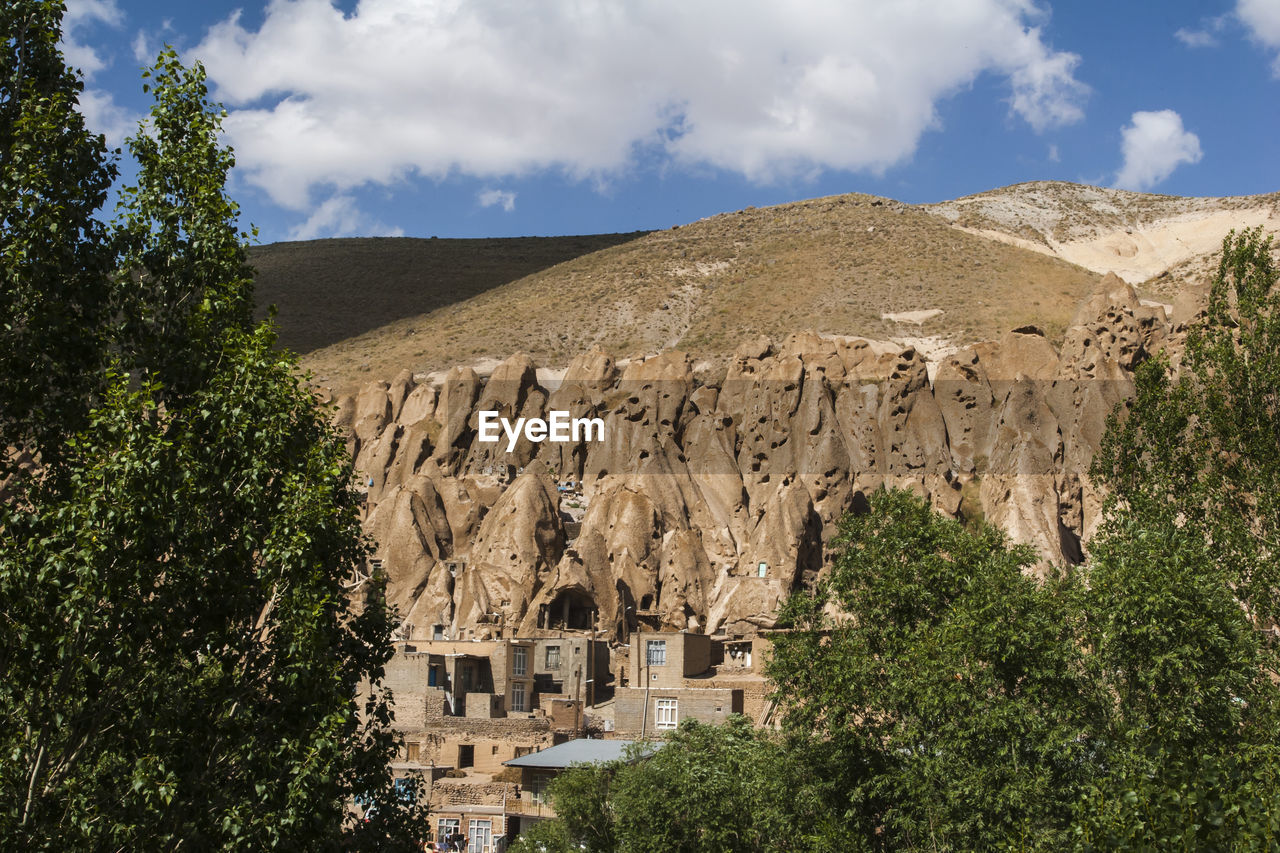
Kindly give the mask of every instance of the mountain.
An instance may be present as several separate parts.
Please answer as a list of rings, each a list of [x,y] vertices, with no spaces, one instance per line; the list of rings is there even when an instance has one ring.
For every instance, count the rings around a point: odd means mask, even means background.
[[[424,374],[456,364],[500,360],[516,350],[526,351],[543,365],[564,367],[576,355],[599,347],[619,358],[679,348],[696,360],[725,360],[744,338],[762,334],[778,338],[803,329],[883,338],[934,338],[937,345],[961,345],[998,336],[1009,328],[1036,323],[1059,340],[1077,303],[1097,286],[1098,274],[1032,251],[963,232],[936,215],[902,203],[865,195],[846,195],[725,214],[648,235],[552,266],[511,282],[308,353],[306,363],[330,388],[349,388],[369,378],[389,378],[405,368]],[[398,286],[353,269],[346,273],[361,292]],[[278,290],[265,272],[264,297]],[[282,307],[281,325],[292,322]]]
[[[1169,319],[1163,307],[1142,304],[1132,286],[1108,275],[1055,346],[1036,328],[1013,329],[996,341],[970,345],[932,365],[914,348],[863,339],[807,333],[745,341],[716,375],[700,376],[686,352],[674,351],[621,363],[599,350],[576,357],[565,371],[547,374],[524,352],[511,355],[483,377],[470,367],[453,367],[440,382],[417,380],[409,371],[338,398],[338,413],[367,494],[367,524],[409,636],[495,637],[506,631],[528,637],[543,629],[600,627],[619,642],[641,627],[747,634],[773,626],[779,604],[790,591],[810,584],[829,566],[838,519],[883,485],[912,489],[947,514],[994,523],[1035,549],[1045,565],[1078,562],[1098,521],[1101,501],[1086,475],[1111,410],[1132,394],[1132,367],[1177,340],[1195,305]],[[508,418],[546,418],[556,410],[602,421],[601,433],[557,443],[524,437],[487,443],[481,432],[482,411]]]
[[[1188,200],[1042,181],[919,208],[866,195],[838,196],[716,216],[667,231],[599,238],[608,245],[533,243],[543,253],[520,258],[517,244],[495,240],[490,258],[479,241],[339,241],[263,249],[259,292],[281,296],[282,335],[326,342],[304,358],[333,398],[367,497],[367,528],[390,582],[388,592],[415,637],[442,627],[463,638],[600,623],[617,641],[642,626],[747,634],[773,624],[780,599],[825,571],[836,521],[883,485],[913,489],[949,515],[991,522],[1036,550],[1043,566],[1080,561],[1098,521],[1100,497],[1086,476],[1110,412],[1132,395],[1132,369],[1161,349],[1177,357],[1186,328],[1203,305],[1203,272],[1228,230],[1259,224],[1275,228],[1277,196]],[[483,442],[479,414],[493,410],[512,420],[563,411],[604,424],[601,440]],[[374,304],[392,322],[379,326],[361,311]]]
[[[1100,273],[1112,272],[1156,297],[1171,298],[1185,285],[1202,281],[1214,266],[1224,236],[1230,230],[1262,225],[1269,232],[1280,230],[1280,193],[1243,197],[1191,198],[1149,194],[1060,182],[1029,182],[923,207],[963,231],[1065,260]]]
[[[273,304],[277,309],[281,346],[304,354],[382,327],[399,319],[420,315],[467,299],[556,264],[637,238],[639,233],[582,236],[469,239],[357,238],[274,243],[250,248],[249,259],[257,271],[256,286],[260,319]]]
[[[1189,283],[1203,280],[1228,229],[1253,226],[1280,227],[1280,195],[1187,199],[1056,182],[1034,182],[931,205],[914,206],[872,196],[849,194],[727,213],[659,232],[586,237],[473,240],[350,239],[278,244],[254,250],[261,302],[278,304],[283,343],[306,355],[305,364],[330,388],[347,391],[372,378],[389,378],[405,367],[422,374],[464,363],[492,366],[516,349],[546,365],[563,367],[576,355],[598,347],[621,359],[679,347],[693,358],[722,364],[741,340],[761,333],[778,339],[803,329],[908,342],[937,354],[998,336],[1010,328],[1035,324],[1059,342],[1077,303],[1097,287],[1098,276],[1111,271],[1139,287],[1139,295],[1168,303]]]

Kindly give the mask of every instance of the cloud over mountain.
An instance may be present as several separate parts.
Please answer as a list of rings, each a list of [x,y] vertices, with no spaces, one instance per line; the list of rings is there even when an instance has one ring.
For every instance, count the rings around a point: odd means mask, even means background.
[[[1006,80],[1010,110],[1037,130],[1078,120],[1087,89],[1073,76],[1079,57],[1051,48],[1036,25],[1042,15],[1031,0],[956,0],[947,4],[883,3],[866,0],[806,0],[802,3],[715,0],[694,4],[663,0],[622,4],[548,2],[524,6],[490,2],[362,0],[348,16],[324,0],[274,0],[256,31],[234,16],[212,29],[192,54],[205,61],[220,98],[234,108],[226,124],[246,177],[281,204],[303,210],[317,187],[339,193],[369,183],[389,184],[407,175],[500,177],[557,169],[573,177],[606,181],[647,157],[685,167],[723,169],[759,182],[809,175],[821,170],[882,170],[911,156],[922,133],[937,125],[936,104],[988,73]]]
[[[1166,109],[1158,111],[1140,111],[1133,113],[1130,124],[1122,128],[1122,145],[1123,163],[1116,177],[1115,186],[1122,189],[1147,190],[1163,181],[1180,165],[1198,163],[1203,156],[1198,136],[1184,129],[1181,116],[1174,110]]]
[[[1238,0],[1236,14],[1254,39],[1274,53],[1272,68],[1274,74],[1280,78],[1280,3],[1275,0]]]

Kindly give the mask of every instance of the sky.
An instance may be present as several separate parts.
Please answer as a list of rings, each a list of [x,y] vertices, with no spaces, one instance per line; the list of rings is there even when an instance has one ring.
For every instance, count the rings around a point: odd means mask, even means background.
[[[150,107],[139,76],[165,43],[205,66],[212,95],[227,111],[223,130],[238,159],[228,189],[263,242],[345,236],[479,237],[620,232],[666,228],[726,211],[846,192],[874,193],[912,203],[940,201],[1028,180],[1063,180],[1178,195],[1245,195],[1280,191],[1280,0],[1130,0],[1126,2],[1002,0],[322,0],[176,3],[154,0],[67,0],[63,53],[86,77],[81,106],[90,125],[121,147]]]

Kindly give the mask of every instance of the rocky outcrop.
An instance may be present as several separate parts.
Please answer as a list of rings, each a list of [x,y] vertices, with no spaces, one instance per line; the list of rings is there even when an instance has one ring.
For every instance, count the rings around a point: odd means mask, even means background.
[[[484,378],[470,368],[454,368],[437,384],[418,383],[408,372],[336,402],[368,499],[367,525],[390,581],[389,594],[415,637],[440,629],[459,637],[598,626],[620,640],[639,626],[741,633],[772,625],[784,596],[819,577],[833,556],[829,544],[842,514],[864,508],[870,493],[884,485],[912,489],[946,513],[986,519],[1037,550],[1042,566],[1078,562],[1098,521],[1100,498],[1086,475],[1111,411],[1132,393],[1131,370],[1157,350],[1176,343],[1178,333],[1162,307],[1142,304],[1131,286],[1111,276],[1082,307],[1058,349],[1034,326],[1011,331],[999,341],[972,345],[931,366],[917,350],[877,342],[804,333],[776,342],[761,338],[742,344],[721,374],[698,373],[680,351],[616,365],[603,351],[578,356],[559,382],[542,384],[528,355],[514,354]],[[493,411],[512,422],[558,411],[604,421],[603,437],[555,443],[523,435],[514,443],[480,441],[481,411]],[[1196,308],[1178,305],[1180,323]]]

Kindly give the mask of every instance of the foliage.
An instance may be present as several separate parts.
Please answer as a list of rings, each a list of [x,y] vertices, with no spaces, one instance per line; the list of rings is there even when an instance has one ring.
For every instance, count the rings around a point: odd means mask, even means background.
[[[1137,394],[1125,417],[1114,416],[1093,472],[1111,491],[1107,523],[1091,546],[1087,592],[1080,608],[1088,616],[1083,641],[1090,649],[1095,680],[1112,701],[1100,741],[1107,743],[1108,765],[1080,807],[1081,843],[1092,849],[1275,849],[1280,817],[1280,752],[1276,752],[1280,667],[1271,638],[1277,600],[1274,536],[1280,531],[1280,413],[1276,409],[1276,382],[1280,380],[1280,321],[1270,243],[1258,229],[1227,237],[1204,322],[1191,330],[1178,377],[1163,358],[1145,365],[1136,376]]]
[[[41,386],[18,382],[23,365],[2,362],[8,430],[39,456],[39,465],[10,479],[0,522],[0,847],[7,849],[409,849],[421,832],[421,808],[405,803],[392,786],[389,696],[374,688],[390,651],[390,621],[376,582],[352,582],[366,555],[345,446],[298,377],[293,357],[275,350],[271,327],[250,324],[251,282],[224,182],[232,157],[218,146],[218,111],[207,102],[202,68],[185,69],[166,51],[152,73],[155,101],[150,122],[129,145],[139,161],[138,185],[124,190],[124,212],[110,241],[90,219],[110,168],[99,140],[84,135],[72,94],[79,89],[56,50],[61,4],[24,1],[5,6],[7,81],[31,79],[36,58],[51,92],[45,112],[26,107],[35,83],[12,84],[1,133],[52,161],[60,152],[35,131],[76,144],[74,169],[5,171],[5,309],[27,314],[8,330],[20,359],[34,359]],[[23,211],[57,206],[73,198],[71,231],[50,230],[65,244],[51,250],[13,221]],[[94,347],[50,333],[58,318],[36,329],[29,306],[63,300]],[[349,584],[363,593],[364,607],[350,608]]]
[[[1000,533],[985,525],[971,532],[907,492],[880,492],[872,497],[869,513],[842,521],[839,553],[829,578],[811,593],[795,593],[781,616],[794,630],[776,637],[768,673],[775,683],[786,729],[818,754],[829,753],[831,795],[850,826],[871,847],[887,849],[995,849],[1037,842],[1052,846],[1064,840],[1072,807],[1089,775],[1088,725],[1097,712],[1085,679],[1081,650],[1073,640],[1070,581],[1052,577],[1041,583],[1023,573],[1034,559],[1026,547],[1009,547]],[[843,615],[830,617],[831,604]]]
[[[1090,664],[1095,683],[1111,700],[1106,717],[1095,736],[1102,759],[1099,773],[1078,807],[1078,845],[1083,849],[1274,849],[1280,836],[1280,755],[1275,744],[1277,693],[1261,638],[1237,599],[1223,567],[1207,556],[1204,542],[1185,527],[1164,528],[1117,517],[1106,536],[1094,544],[1080,610],[1088,616],[1080,641],[1091,649]]]
[[[523,830],[508,848],[509,853],[581,853],[582,848],[572,842],[563,822],[557,818],[542,820]]]
[[[747,719],[737,714],[718,727],[686,719],[654,753],[650,744],[641,744],[626,761],[574,767],[554,779],[550,790],[558,816],[546,830],[548,837],[535,839],[550,851],[585,849],[597,853],[628,853],[661,849],[677,853],[840,850],[851,848],[827,842],[838,835],[812,781],[792,752],[770,734],[755,730]],[[531,838],[520,850],[540,850]]]
[[[712,726],[686,719],[651,758],[620,769],[610,789],[610,805],[615,821],[619,852],[632,853],[656,849],[694,853],[698,851],[815,851],[814,828],[825,823],[823,811],[801,769],[777,740],[755,730],[745,717],[735,715],[722,726]]]
[[[68,434],[84,425],[92,402],[100,389],[110,341],[107,326],[116,309],[117,288],[111,275],[115,260],[103,225],[95,218],[115,177],[117,168],[107,159],[104,138],[88,131],[75,105],[83,87],[76,73],[64,66],[59,49],[61,3],[8,2],[0,6],[0,28],[6,47],[0,55],[0,446],[15,446],[53,461]],[[5,477],[17,455],[10,456],[0,474]]]
[[[620,761],[596,765],[586,764],[575,767],[552,780],[549,793],[557,813],[557,821],[563,828],[566,836],[593,853],[605,853],[616,849],[616,837],[613,812],[609,802],[610,786],[616,774],[627,766]]]
[[[1114,418],[1095,461],[1093,476],[1110,490],[1109,510],[1123,510],[1128,517],[1186,528],[1203,542],[1209,558],[1221,565],[1260,625],[1280,618],[1280,561],[1275,550],[1280,534],[1280,314],[1280,291],[1269,238],[1259,228],[1227,236],[1204,320],[1191,329],[1176,379],[1168,359],[1155,359],[1142,366],[1135,375],[1136,395],[1125,418]]]

